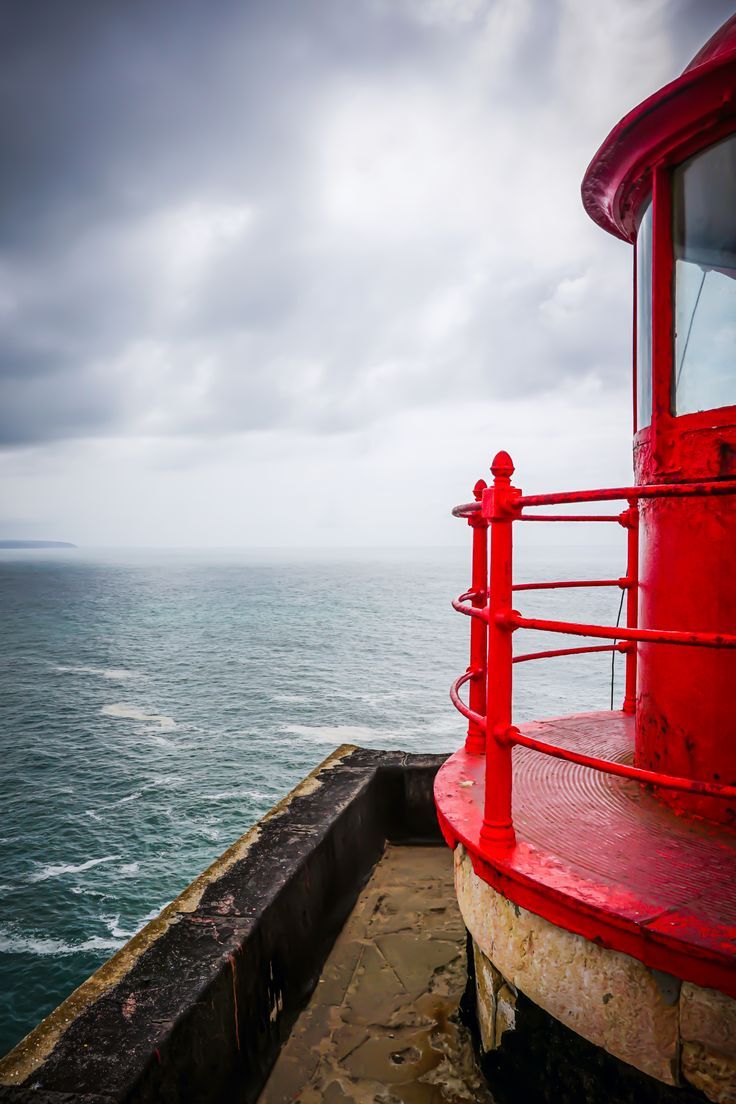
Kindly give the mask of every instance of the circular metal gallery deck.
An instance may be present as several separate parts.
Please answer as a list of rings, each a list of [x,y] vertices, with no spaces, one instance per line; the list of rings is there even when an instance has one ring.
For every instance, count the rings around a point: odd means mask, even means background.
[[[508,847],[480,842],[483,811],[485,758],[461,749],[449,758],[436,777],[435,794],[440,824],[449,846],[463,843],[478,875],[510,900],[556,924],[610,948],[630,954],[651,967],[736,997],[736,831],[675,813],[643,785],[516,746],[513,752],[513,805],[516,842]],[[521,732],[560,747],[622,763],[633,762],[634,718],[619,711],[577,715],[520,726]]]

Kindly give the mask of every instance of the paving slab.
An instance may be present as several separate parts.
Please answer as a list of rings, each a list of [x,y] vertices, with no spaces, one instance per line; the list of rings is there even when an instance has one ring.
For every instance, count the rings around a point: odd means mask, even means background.
[[[259,1104],[319,1104],[492,1104],[492,1097],[475,1060],[468,1030],[459,1022],[458,1007],[466,984],[465,929],[455,900],[452,854],[443,847],[388,846],[335,943],[311,999],[286,1042],[259,1099]]]

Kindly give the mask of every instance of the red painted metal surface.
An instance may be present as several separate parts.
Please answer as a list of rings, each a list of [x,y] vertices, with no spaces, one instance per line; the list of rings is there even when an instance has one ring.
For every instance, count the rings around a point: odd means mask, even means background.
[[[556,581],[516,584],[511,587],[513,592],[550,589],[585,588],[608,587],[619,587],[625,590],[628,586],[627,579],[618,579],[569,581]]]
[[[482,753],[485,747],[486,679],[487,649],[487,631],[483,621],[476,616],[471,622],[470,639],[470,661],[468,669],[470,685],[470,704],[469,722],[466,739],[466,749],[471,753]],[[473,547],[472,556],[472,589],[468,596],[474,609],[482,612],[487,602],[488,568],[488,522],[479,512],[467,518],[472,532]],[[475,500],[479,503],[487,485],[484,480],[479,480],[474,487]]]
[[[657,653],[735,653],[736,634],[695,628],[657,628],[639,624],[639,524],[643,501],[644,513],[663,504],[690,513],[694,503],[731,501],[736,491],[736,481],[661,484],[525,497],[511,482],[514,466],[507,453],[499,453],[493,461],[493,487],[475,487],[481,510],[459,507],[454,514],[468,518],[474,538],[472,588],[452,603],[456,609],[472,617],[476,640],[471,646],[471,665],[451,688],[451,701],[470,722],[465,750],[450,759],[445,770],[452,774],[459,761],[464,772],[474,773],[473,787],[483,774],[471,811],[467,797],[448,797],[448,788],[437,788],[438,812],[449,842],[461,840],[470,851],[477,870],[515,900],[555,922],[641,957],[644,952],[609,896],[607,912],[591,920],[589,890],[580,870],[564,870],[564,886],[570,900],[561,909],[559,871],[554,847],[542,865],[548,879],[536,885],[530,870],[521,879],[513,874],[515,855],[526,854],[520,828],[528,814],[528,804],[540,805],[541,795],[528,793],[517,814],[512,814],[512,801],[527,784],[527,770],[537,771],[528,757],[557,761],[562,772],[580,770],[610,778],[606,785],[618,784],[658,793],[648,798],[668,824],[672,816],[659,796],[666,791],[679,808],[695,805],[714,819],[713,809],[734,807],[736,784],[686,769],[668,770],[663,763],[626,762],[635,756],[632,735],[637,723],[637,658],[642,647]],[[522,584],[513,584],[513,524],[527,507],[555,505],[562,501],[610,501],[625,498],[628,507],[613,519],[627,532],[627,575],[615,580],[560,580]],[[519,662],[595,652],[623,652],[626,658],[626,690],[619,723],[617,740],[626,732],[626,756],[605,756],[606,742],[597,740],[607,715],[588,715],[551,726],[552,741],[539,739],[539,729],[513,726],[511,710],[513,664]],[[513,594],[530,590],[575,588],[583,586],[614,586],[625,590],[627,615],[626,626],[608,626],[526,617],[512,608]],[[703,972],[700,949],[702,932],[691,949],[666,945],[655,956],[659,967],[692,979],[716,978],[720,987],[734,962],[726,956],[714,973],[713,962]],[[519,628],[612,641],[513,656],[512,636]],[[486,687],[485,716],[475,701],[466,706],[459,693],[464,684],[476,685],[483,679]],[[583,802],[577,812],[570,811],[570,833],[586,832],[592,810]],[[480,565],[487,564],[484,520],[490,528],[491,555],[488,587],[481,576]],[[680,926],[693,940],[697,926],[692,916]],[[616,891],[629,901],[632,886],[624,878]],[[487,635],[487,664],[484,672],[479,635]],[[476,545],[478,531],[485,536],[482,555]],[[715,826],[710,837],[721,845],[724,840]],[[569,784],[559,776],[562,792],[569,793]],[[553,739],[561,731],[568,743]]]
[[[518,746],[513,750],[514,770],[515,844],[489,848],[482,837],[484,773],[483,758],[461,750],[451,757],[436,776],[435,793],[442,828],[449,845],[464,844],[479,875],[511,900],[556,924],[676,976],[736,996],[736,882],[732,876],[736,859],[736,835],[725,827],[676,815],[643,785]],[[521,726],[520,735],[581,756],[601,755],[618,766],[629,766],[633,757],[634,723],[629,715],[617,711],[583,715]]]
[[[673,374],[674,341],[673,308],[673,278],[672,207],[670,173],[660,165],[654,170],[652,202],[653,215],[652,230],[652,363],[655,367],[652,379],[652,424],[656,425],[669,417],[672,408],[671,385]],[[691,473],[686,473],[685,478],[693,478]],[[655,475],[655,482],[664,482]]]
[[[732,634],[689,631],[631,628],[569,622],[536,618],[526,618],[513,611],[502,615],[504,625],[510,629],[521,628],[586,637],[637,642],[666,644],[683,647],[728,648],[736,648],[736,635]]]
[[[620,522],[620,516],[616,515],[532,515],[521,513],[516,520],[530,522]]]
[[[455,681],[450,688],[450,697],[453,704],[463,716],[484,733],[486,720],[485,716],[477,712],[463,702],[459,692],[464,685],[479,675],[483,676],[485,671],[469,669]],[[482,754],[483,748],[474,747],[472,741],[469,736],[466,740],[466,750],[470,754]]]
[[[513,513],[508,506],[515,494],[510,482],[514,467],[509,454],[499,451],[492,464],[493,488],[490,496],[487,488],[482,494],[483,512],[489,519],[491,548],[488,626],[487,704],[485,754],[485,799],[481,838],[488,845],[505,847],[513,843],[514,835],[511,813],[512,760],[510,742],[505,738],[511,723],[512,699],[512,642],[510,632],[496,615],[511,611],[512,579]]]
[[[733,494],[736,490],[736,479],[663,484],[639,485],[623,487],[562,492],[526,496],[522,495],[514,499],[513,508],[534,507],[567,503],[575,503],[626,500],[635,501],[654,498],[711,497]],[[624,514],[615,517],[616,521],[624,525]],[[582,520],[591,520],[594,515]]]
[[[727,20],[710,38],[696,54],[683,72],[689,73],[699,66],[718,59],[731,57],[736,49],[736,14]]]
[[[626,623],[629,628],[634,629],[638,628],[638,608],[640,589],[639,556],[639,513],[637,500],[630,497],[624,523],[627,533],[627,564]],[[638,651],[636,645],[630,645],[627,649],[627,659],[625,677],[625,694],[622,708],[625,713],[636,714],[636,702],[638,659]]]
[[[542,651],[513,656],[512,662],[515,664],[539,659],[552,658],[569,655],[574,655],[603,652],[611,653],[616,651],[625,653],[628,645],[621,643],[622,644],[587,646]]]
[[[697,498],[712,499],[736,493],[736,481],[665,484],[525,497],[510,481],[515,467],[507,453],[501,452],[493,459],[493,487],[477,483],[474,491],[482,513],[472,512],[468,521],[474,533],[472,589],[453,602],[454,608],[474,619],[469,673],[453,685],[451,696],[454,704],[470,721],[466,750],[472,753],[486,752],[486,822],[483,837],[490,843],[514,841],[511,808],[511,695],[513,663],[512,633],[519,628],[614,641],[610,647],[626,654],[626,690],[622,710],[636,714],[639,729],[648,713],[636,710],[638,652],[640,645],[663,645],[683,649],[712,649],[722,653],[736,649],[736,634],[688,629],[668,629],[639,627],[639,498],[692,501]],[[567,500],[598,501],[626,497],[628,508],[615,518],[627,532],[627,575],[617,580],[579,580],[513,584],[513,522],[519,518],[523,506],[551,505],[563,497]],[[525,617],[511,607],[514,591],[587,586],[619,586],[627,592],[627,623],[624,627]],[[703,770],[673,769],[663,754],[652,764],[637,747],[637,768],[646,773],[631,776],[689,796],[677,800],[696,805],[699,813],[729,820],[736,790],[732,790],[729,777],[713,776],[712,741],[719,733],[700,739],[706,750]],[[486,681],[486,714],[483,718],[477,695],[466,708],[460,699],[459,689],[467,680],[476,685]],[[521,661],[594,651],[593,645],[574,649],[559,649],[516,657]],[[487,550],[482,519],[491,527],[490,587],[487,593],[481,571],[485,569]],[[484,674],[482,637],[487,633],[488,664]],[[483,533],[482,555],[476,543],[479,532]],[[605,761],[597,759],[595,769],[606,769]]]
[[[626,778],[640,783],[671,790],[728,800],[736,799],[736,787],[702,782],[685,777],[669,776],[660,773],[610,761],[568,750],[530,737],[514,726],[509,731],[509,742],[569,762],[584,766],[613,776]]]
[[[583,204],[591,218],[610,233],[630,242],[634,241],[638,211],[642,202],[651,191],[651,177],[654,167],[681,159],[715,140],[721,130],[734,129],[734,70],[736,66],[736,25],[732,19],[720,30],[721,39],[717,49],[708,54],[701,51],[702,59],[631,111],[611,132],[597,152],[586,172],[582,186]]]
[[[450,696],[474,727],[465,750],[449,760],[438,781],[438,810],[449,842],[464,842],[479,873],[512,899],[555,921],[677,975],[736,994],[733,953],[736,906],[727,831],[736,821],[736,577],[732,568],[736,537],[736,405],[677,416],[674,393],[674,324],[673,171],[687,159],[736,131],[736,15],[700,51],[684,74],[637,107],[611,132],[588,169],[583,184],[583,202],[592,219],[618,237],[634,243],[643,204],[652,199],[652,272],[634,274],[634,289],[651,287],[651,381],[651,423],[643,426],[636,410],[637,377],[647,366],[636,364],[636,310],[634,322],[634,466],[637,486],[525,496],[509,482],[514,466],[505,452],[494,458],[494,486],[476,489],[476,501],[455,508],[454,515],[490,525],[491,556],[488,594],[474,567],[472,590],[452,604],[472,619],[471,668],[454,685]],[[540,739],[538,730],[514,727],[510,718],[513,663],[615,649],[627,657],[622,713],[569,719],[552,725],[552,740]],[[627,566],[624,578],[513,584],[513,522],[618,522],[627,533]],[[626,624],[622,627],[526,617],[511,607],[514,592],[618,585],[626,594]],[[512,633],[530,629],[613,642],[513,655]],[[620,515],[537,514],[535,508],[618,501],[628,503]],[[588,879],[601,845],[613,860],[606,889]],[[486,686],[485,717],[476,694],[472,710],[460,700],[460,686],[483,679]],[[645,857],[633,871],[624,839],[632,841]],[[560,810],[559,833],[547,820],[548,805]],[[489,642],[485,674],[479,641],[484,634]],[[512,818],[512,796],[523,795]],[[697,882],[699,860],[708,876]],[[445,785],[462,777],[464,789]]]
[[[736,653],[724,650],[701,652],[695,650],[659,649],[640,644],[637,714],[637,764],[643,767],[729,784],[736,784]],[[642,625],[666,624],[711,630],[715,634],[736,624],[736,580],[732,563],[736,544],[736,516],[732,504],[723,499],[722,505],[666,501],[652,504],[641,513],[642,547],[640,617]],[[715,817],[731,823],[736,817],[736,801],[716,807],[701,799],[677,800],[678,807],[698,815]]]

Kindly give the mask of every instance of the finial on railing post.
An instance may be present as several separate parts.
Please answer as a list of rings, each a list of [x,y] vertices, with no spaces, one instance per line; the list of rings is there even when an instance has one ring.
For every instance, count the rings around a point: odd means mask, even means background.
[[[512,818],[512,746],[508,736],[512,721],[512,630],[508,621],[512,608],[513,559],[512,523],[518,512],[514,507],[520,492],[510,484],[514,466],[509,453],[502,451],[495,456],[491,468],[494,477],[492,491],[483,494],[483,515],[490,521],[491,545],[487,678],[485,803],[481,839],[490,844],[511,845],[515,839]]]
[[[468,671],[472,673],[469,689],[469,708],[476,713],[485,717],[486,707],[487,652],[488,625],[478,617],[472,617],[470,629],[470,660]],[[471,592],[473,607],[481,609],[486,606],[488,590],[488,521],[479,511],[468,517],[468,523],[473,531]],[[484,728],[474,720],[469,720],[465,748],[469,754],[484,754],[486,741]],[[486,480],[479,479],[473,489],[475,501],[480,502],[487,487]]]
[[[491,471],[494,476],[494,485],[498,480],[505,479],[509,481],[515,470],[515,468],[511,457],[504,449],[497,453],[492,462],[491,467]]]

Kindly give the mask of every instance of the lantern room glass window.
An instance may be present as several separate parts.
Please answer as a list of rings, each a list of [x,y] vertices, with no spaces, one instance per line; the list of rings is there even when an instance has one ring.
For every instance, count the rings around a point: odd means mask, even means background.
[[[682,164],[673,172],[673,240],[675,271],[675,319],[673,409],[677,415],[712,409],[736,404],[736,134],[720,142]]]
[[[649,201],[639,224],[636,242],[636,277],[637,299],[636,307],[637,329],[636,375],[637,381],[637,429],[650,425],[652,413],[652,205]]]

